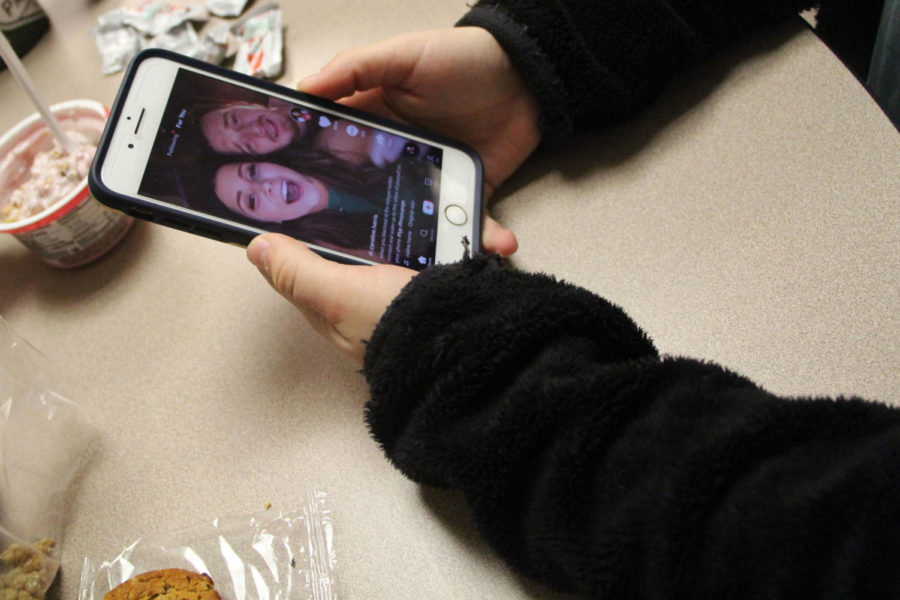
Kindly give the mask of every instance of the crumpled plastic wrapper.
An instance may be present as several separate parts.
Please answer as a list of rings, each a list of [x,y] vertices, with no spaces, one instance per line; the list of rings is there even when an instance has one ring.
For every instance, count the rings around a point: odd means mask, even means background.
[[[84,410],[64,394],[46,357],[20,336],[0,316],[0,599],[42,600],[59,570],[60,540],[66,508],[70,501],[70,484],[90,456],[96,442],[96,433]]]
[[[114,558],[85,557],[78,600],[101,600],[112,588],[141,573],[162,568],[179,568],[210,575],[221,597],[230,600],[337,600],[338,562],[335,550],[334,519],[326,501],[326,494],[320,490],[311,490],[301,495],[300,504],[291,510],[271,514],[268,510],[250,515],[225,515],[189,528],[140,538],[130,543]]]
[[[208,0],[205,4],[181,6],[157,1],[148,1],[135,8],[119,8],[102,15],[92,33],[101,56],[103,74],[112,74],[124,69],[135,54],[146,48],[163,48],[215,64],[220,64],[234,58],[234,70],[259,77],[274,78],[281,74],[283,67],[283,41],[281,15],[277,2],[271,2],[254,9],[237,21],[211,23],[198,33],[195,24],[206,24],[213,15],[220,17],[234,17],[240,15],[247,4],[247,0]]]
[[[227,58],[236,55],[237,41],[231,32],[232,24],[225,22],[220,22],[209,26],[203,33],[195,45],[188,51],[180,51],[184,53],[198,59],[215,64],[222,64]]]
[[[171,30],[184,23],[192,21],[209,21],[209,11],[204,5],[193,5],[181,6],[162,2],[154,1],[144,3],[135,8],[119,8],[101,16],[98,21],[98,26],[128,26],[149,37],[155,37]]]
[[[275,6],[248,19],[238,28],[237,35],[241,41],[235,58],[234,69],[239,72],[259,77],[272,78],[277,77],[283,69],[283,46],[281,9]]]
[[[141,50],[151,47],[159,47],[181,52],[189,51],[199,42],[197,34],[191,23],[209,21],[210,13],[204,5],[179,6],[161,2],[146,2],[135,8],[119,8],[102,15],[92,33],[101,56],[103,74],[109,74],[117,72],[125,68],[131,58]]]
[[[101,54],[103,75],[115,73],[125,68],[131,58],[146,46],[144,36],[136,29],[114,22],[101,22],[92,32],[97,46]]]
[[[199,57],[195,54],[200,43],[200,39],[192,23],[188,22],[181,24],[174,28],[153,37],[146,47],[160,48],[164,48],[172,51]]]
[[[214,15],[221,17],[237,17],[242,13],[247,3],[247,0],[209,0],[206,4],[207,9]]]

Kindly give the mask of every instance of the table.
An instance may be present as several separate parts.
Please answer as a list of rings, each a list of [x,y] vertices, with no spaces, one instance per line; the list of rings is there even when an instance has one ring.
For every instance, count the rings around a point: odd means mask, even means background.
[[[852,394],[900,405],[898,290],[900,272],[900,136],[855,79],[800,21],[746,43],[683,77],[650,110],[628,124],[540,150],[500,191],[491,210],[498,219],[518,233],[521,249],[511,262],[521,269],[545,271],[598,292],[628,310],[665,353],[703,357],[739,371],[776,393],[803,396]],[[217,516],[291,509],[310,488],[324,490],[334,521],[341,598],[558,598],[510,572],[477,536],[458,495],[417,487],[392,468],[369,437],[361,417],[367,389],[355,366],[313,333],[297,312],[267,286],[239,248],[140,222],[121,245],[105,258],[80,270],[62,271],[45,266],[10,237],[0,238],[0,316],[54,361],[72,398],[84,406],[101,433],[97,453],[75,483],[64,533],[61,576],[50,597],[75,598],[83,557],[110,558],[139,536],[206,523]],[[408,30],[451,25],[466,9],[463,0],[416,2],[335,0],[285,3],[286,83],[291,84],[341,50]],[[49,102],[85,97],[111,103],[121,75],[103,76],[89,32],[99,15],[120,5],[116,0],[42,0],[53,28],[24,61]],[[3,130],[33,111],[7,71],[0,74]]]

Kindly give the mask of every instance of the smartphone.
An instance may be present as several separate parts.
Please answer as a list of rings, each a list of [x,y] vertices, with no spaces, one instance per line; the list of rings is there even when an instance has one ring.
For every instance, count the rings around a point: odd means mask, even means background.
[[[341,262],[363,264],[396,264],[419,270],[438,263],[452,262],[480,249],[482,168],[478,154],[464,145],[319,98],[164,50],[152,49],[139,54],[131,61],[111,110],[89,174],[89,189],[99,201],[133,216],[222,241],[244,245],[261,232],[282,232],[306,243],[319,254]]]

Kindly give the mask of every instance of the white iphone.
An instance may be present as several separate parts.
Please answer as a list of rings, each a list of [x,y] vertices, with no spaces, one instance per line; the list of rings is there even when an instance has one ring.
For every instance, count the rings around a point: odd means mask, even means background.
[[[223,241],[245,245],[260,232],[273,231],[293,236],[324,256],[343,262],[369,264],[396,264],[420,270],[437,263],[452,262],[480,249],[482,167],[478,154],[463,145],[325,100],[166,51],[146,50],[132,60],[113,106],[90,172],[89,183],[93,195],[106,204],[134,216]]]

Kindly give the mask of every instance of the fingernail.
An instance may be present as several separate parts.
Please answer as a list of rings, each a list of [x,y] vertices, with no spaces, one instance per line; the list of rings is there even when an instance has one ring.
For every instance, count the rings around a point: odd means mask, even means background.
[[[268,249],[268,242],[260,236],[258,236],[252,240],[247,248],[246,253],[247,257],[252,264],[258,268],[263,270],[267,270],[265,263],[266,254]]]

